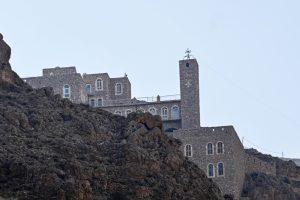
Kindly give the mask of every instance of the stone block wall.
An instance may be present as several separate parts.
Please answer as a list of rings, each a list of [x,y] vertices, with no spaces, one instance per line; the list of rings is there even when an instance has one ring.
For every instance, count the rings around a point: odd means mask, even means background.
[[[274,163],[267,162],[262,160],[257,157],[256,156],[245,153],[245,159],[246,173],[256,172],[260,172],[271,175],[276,175],[276,164]]]
[[[83,74],[83,79],[86,85],[89,84],[91,85],[91,93],[89,93],[89,100],[94,99],[96,102],[99,98],[103,100],[103,103],[109,100],[110,100],[110,78],[108,74],[106,73],[100,73],[96,74]],[[100,79],[103,81],[103,89],[101,90],[97,90],[96,86],[96,82],[99,78]]]
[[[56,76],[72,74],[76,74],[77,72],[76,73],[76,68],[74,67],[57,67],[53,68],[49,68],[43,69],[43,76],[47,76],[45,77],[52,76]]]
[[[155,115],[162,115],[162,108],[167,108],[168,110],[168,115],[167,119],[162,119],[163,121],[165,130],[168,129],[174,128],[176,129],[180,129],[181,127],[181,118],[180,116],[181,104],[180,100],[172,100],[168,101],[150,102],[139,102],[133,101],[132,103],[128,102],[126,103],[128,104],[120,105],[109,106],[107,107],[103,107],[103,109],[108,111],[112,113],[120,112],[120,115],[127,117],[127,111],[134,112],[139,111],[146,112],[150,112],[151,107],[152,109],[153,107],[156,111]],[[176,105],[179,109],[179,116],[172,115],[172,107],[173,109]]]
[[[177,130],[172,133],[172,136],[181,140],[182,144],[181,149],[184,154],[185,145],[190,144],[192,147],[192,156],[188,158],[199,166],[203,171],[207,173],[209,164],[213,164],[215,171],[215,176],[211,179],[218,184],[223,194],[230,194],[234,195],[237,200],[241,192],[245,174],[244,163],[244,155],[243,146],[236,133],[232,126],[224,126],[220,127],[202,127],[198,129],[185,129]],[[220,161],[224,164],[224,176],[217,176],[217,166]],[[222,142],[224,145],[224,152],[220,154],[217,153],[216,148],[218,142]],[[214,152],[211,156],[207,154],[207,144],[212,143],[214,148]]]
[[[124,100],[131,99],[131,84],[127,76],[123,77],[115,78],[111,78],[110,86],[111,96],[111,100]],[[122,90],[122,94],[116,94],[115,91],[115,85],[118,83],[122,84],[123,89]]]
[[[185,60],[179,60],[180,88],[181,99],[182,113],[182,128],[185,129],[193,129],[200,128],[200,116],[199,93],[199,73],[198,64],[196,59],[189,59]]]
[[[70,96],[70,100],[75,103],[87,103],[87,95],[84,90],[85,84],[82,79],[81,75],[78,73],[74,74],[65,74],[46,76],[28,78],[24,78],[23,80],[34,88],[51,87],[53,88],[55,94],[59,94],[63,97],[63,88],[66,84],[70,86],[71,95]]]

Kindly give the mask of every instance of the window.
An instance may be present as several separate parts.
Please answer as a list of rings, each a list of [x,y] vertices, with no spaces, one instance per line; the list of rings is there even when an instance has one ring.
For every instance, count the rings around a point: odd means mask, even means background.
[[[63,97],[66,98],[70,98],[71,94],[70,86],[66,84],[65,86],[64,84],[63,91]]]
[[[121,83],[116,83],[115,86],[115,94],[117,95],[121,95],[123,92],[123,87]]]
[[[126,116],[128,116],[132,111],[133,110],[130,109],[126,110]]]
[[[86,85],[85,89],[86,93],[90,94],[92,91],[91,84],[86,84]]]
[[[95,107],[95,100],[93,99],[90,100],[90,105],[91,107]]]
[[[154,107],[150,107],[152,108],[149,108],[149,113],[153,114],[151,115],[156,115],[157,113],[156,109]]]
[[[185,145],[185,150],[184,148],[185,154],[185,156],[188,157],[192,157],[192,146],[190,144],[186,144],[188,145]]]
[[[207,146],[207,155],[213,155],[214,151],[213,153],[213,144],[212,143],[208,143]]]
[[[97,101],[97,105],[98,107],[102,107],[103,105],[103,101],[100,97]]]
[[[217,154],[223,154],[224,152],[224,146],[223,142],[218,142],[217,145]]]
[[[101,79],[97,79],[96,82],[96,90],[98,91],[103,90],[103,80]]]
[[[167,120],[168,118],[168,108],[167,107],[163,107],[161,110],[161,116],[163,120]]]
[[[214,177],[214,165],[210,163],[211,164],[208,164],[207,171],[207,175],[210,179],[210,177]]]
[[[221,161],[219,164],[218,162],[218,176],[224,176],[224,165]]]
[[[139,109],[136,110],[143,113],[145,113],[145,110],[143,108],[139,108]]]
[[[117,110],[116,112],[115,110],[115,113],[116,115],[120,115],[121,117],[122,113],[122,112]]]
[[[176,105],[172,107],[171,112],[172,119],[180,119],[180,114],[179,107]]]

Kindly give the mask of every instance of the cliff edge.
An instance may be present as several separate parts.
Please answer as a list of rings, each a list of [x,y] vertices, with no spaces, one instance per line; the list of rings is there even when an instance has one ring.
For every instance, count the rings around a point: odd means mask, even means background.
[[[79,199],[83,200],[98,199],[117,200],[146,199],[206,199],[221,199],[221,194],[218,188],[197,166],[186,159],[179,150],[180,142],[173,138],[168,137],[162,130],[162,122],[160,118],[149,114],[133,113],[126,118],[114,115],[100,109],[90,108],[85,105],[76,105],[58,95],[54,95],[52,88],[33,89],[25,83],[12,71],[9,63],[10,53],[10,48],[3,40],[1,34],[0,47],[0,175],[0,198],[8,199],[12,198],[21,199]]]

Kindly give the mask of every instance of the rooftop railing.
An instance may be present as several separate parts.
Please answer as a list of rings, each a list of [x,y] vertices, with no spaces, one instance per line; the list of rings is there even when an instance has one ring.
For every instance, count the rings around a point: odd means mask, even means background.
[[[180,100],[180,94],[174,94],[176,95],[171,95],[159,96],[159,95],[155,97],[156,96],[148,97],[143,97],[135,98],[140,101],[151,102],[167,101],[178,100]]]
[[[176,100],[180,100],[180,95],[178,94],[174,95],[170,95],[160,96],[159,95],[156,97],[142,97],[130,99],[125,99],[107,100],[103,100],[103,106],[111,106],[130,105],[136,105],[150,103],[159,102],[172,101]],[[89,94],[90,98],[94,98],[92,97],[98,98],[93,94]]]

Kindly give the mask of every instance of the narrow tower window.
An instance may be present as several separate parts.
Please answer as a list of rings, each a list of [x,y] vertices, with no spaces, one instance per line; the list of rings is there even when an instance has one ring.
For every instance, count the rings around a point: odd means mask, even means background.
[[[93,99],[90,100],[90,105],[91,107],[95,107],[95,100]]]
[[[123,92],[123,85],[120,83],[116,83],[115,86],[115,94],[117,95],[121,95]]]
[[[207,175],[209,178],[214,177],[214,165],[210,163],[209,165],[208,163],[207,174]]]
[[[103,101],[100,97],[97,101],[97,103],[98,107],[102,107],[103,105]]]
[[[184,148],[185,152],[185,156],[188,157],[192,157],[192,146],[190,144],[186,144],[188,145],[185,145],[185,150]]]
[[[163,120],[167,120],[168,118],[168,108],[167,107],[163,107],[161,110],[161,116]]]
[[[224,176],[224,165],[221,161],[219,164],[218,162],[218,176]]]
[[[217,153],[219,154],[223,154],[224,152],[224,146],[223,142],[218,142],[217,145]]]
[[[128,116],[132,111],[133,110],[130,109],[126,110],[126,116]]]
[[[85,91],[86,89],[86,93],[90,94],[92,91],[91,84],[86,84]]]
[[[176,105],[172,107],[171,112],[172,119],[176,120],[179,119],[180,119],[180,111],[178,106]]]
[[[96,90],[98,91],[103,90],[103,80],[101,79],[97,79],[96,82]]]
[[[213,144],[212,143],[208,143],[207,146],[207,155],[213,155],[214,151],[213,153]]]
[[[69,85],[67,83],[65,86],[64,84],[63,91],[63,97],[66,98],[70,98],[71,94],[71,90]]]

